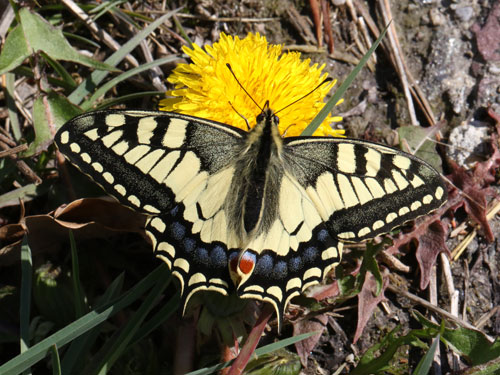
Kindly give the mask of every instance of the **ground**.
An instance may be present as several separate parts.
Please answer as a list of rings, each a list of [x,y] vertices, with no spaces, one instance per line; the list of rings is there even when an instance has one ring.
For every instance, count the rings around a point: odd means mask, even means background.
[[[433,163],[448,180],[454,204],[432,218],[440,222],[447,250],[442,246],[434,264],[419,265],[417,246],[429,232],[436,233],[431,222],[420,223],[428,229],[419,231],[409,226],[404,233],[391,237],[400,239],[402,245],[376,257],[386,283],[383,300],[373,309],[360,310],[357,298],[324,300],[322,307],[328,306],[326,314],[318,316],[317,326],[301,326],[295,319],[307,310],[293,305],[288,316],[294,324],[286,324],[281,337],[286,337],[308,330],[320,329],[323,333],[309,350],[298,350],[307,366],[302,370],[304,374],[333,374],[341,365],[351,369],[361,355],[400,324],[402,334],[421,327],[415,317],[415,311],[440,322],[441,316],[434,309],[413,297],[418,296],[453,314],[492,338],[498,337],[500,330],[500,294],[498,237],[500,223],[494,213],[486,222],[484,203],[490,208],[496,205],[499,160],[497,153],[500,106],[500,1],[456,0],[451,1],[417,0],[364,2],[360,0],[331,2],[321,1],[198,1],[188,3],[177,19],[183,28],[182,32],[171,22],[150,48],[157,57],[181,52],[183,31],[199,46],[215,42],[220,32],[243,37],[249,32],[260,32],[271,43],[282,44],[285,50],[299,51],[314,63],[325,64],[325,72],[342,83],[378,35],[373,31],[382,30],[390,19],[392,28],[365,68],[360,72],[344,95],[344,102],[334,109],[344,120],[335,126],[346,130],[346,136],[379,142],[409,150],[407,146],[415,147],[411,140],[401,141],[401,127],[422,127],[426,136],[436,142],[431,144]],[[135,234],[102,242],[96,239],[86,240],[85,247],[89,249],[81,264],[81,273],[87,280],[86,290],[96,294],[124,269],[138,277],[159,263],[145,255],[151,249],[143,238]],[[404,374],[414,370],[425,351],[405,345],[399,347],[387,373]],[[163,326],[161,339],[158,333],[147,341],[148,345],[170,353],[180,346],[172,338],[181,321],[178,315]],[[58,187],[27,204],[29,215],[43,215],[65,202]],[[1,236],[3,248],[0,253],[5,265],[3,286],[14,285],[18,275],[13,269],[19,262],[13,258],[5,229]],[[434,366],[435,373],[455,373],[470,366],[463,358],[456,363],[451,352],[441,345],[440,367]],[[357,245],[347,248],[342,266],[346,273],[357,272],[365,247]],[[47,263],[68,264],[69,256],[60,249],[34,258],[35,268]],[[2,225],[14,224],[21,211],[18,205],[4,204],[1,213]],[[198,342],[201,352],[209,358],[219,353],[208,344],[214,341]],[[367,314],[367,320],[357,342],[353,343],[361,314]],[[123,37],[111,22],[112,18],[101,25],[117,38]],[[26,81],[22,95],[27,98],[34,92],[33,82]],[[464,252],[457,255],[455,249],[474,232]],[[123,249],[119,258],[101,248],[118,248]],[[313,7],[323,5],[324,13],[315,20]],[[135,11],[149,9],[149,4],[131,4]],[[163,78],[170,73],[174,65],[163,65]],[[133,87],[152,87],[138,78]],[[17,354],[13,346],[6,351],[9,355],[2,362]],[[170,362],[157,355],[150,363]],[[115,89],[118,93],[130,89],[122,84]],[[411,241],[402,240],[409,233],[417,233]],[[277,335],[268,333],[267,341],[273,341]],[[168,87],[161,79],[156,88]],[[144,352],[130,357],[145,359]],[[184,3],[168,4],[172,10]],[[73,182],[78,197],[79,182]],[[145,103],[138,100],[133,104],[140,107]],[[2,194],[10,190],[2,185]],[[172,285],[167,293],[176,293]],[[423,285],[424,273],[429,282]],[[7,106],[3,100],[4,118]],[[149,101],[144,107],[154,107]],[[94,271],[99,281],[92,278]]]

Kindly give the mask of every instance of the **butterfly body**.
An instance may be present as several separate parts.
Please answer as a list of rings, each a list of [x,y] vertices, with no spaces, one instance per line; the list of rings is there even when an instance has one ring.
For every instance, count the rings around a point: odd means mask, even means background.
[[[296,137],[282,138],[278,131],[276,115],[266,105],[254,128],[248,132],[221,123],[174,113],[147,111],[102,111],[85,114],[72,119],[59,130],[56,136],[57,146],[71,161],[122,203],[149,216],[145,229],[153,244],[156,255],[165,261],[180,282],[184,308],[193,294],[200,290],[210,290],[225,294],[235,289],[240,297],[257,299],[272,303],[280,320],[289,301],[308,287],[319,282],[340,261],[343,241],[361,241],[389,231],[394,227],[439,207],[447,199],[444,184],[435,170],[420,159],[389,147],[359,140],[325,137]]]

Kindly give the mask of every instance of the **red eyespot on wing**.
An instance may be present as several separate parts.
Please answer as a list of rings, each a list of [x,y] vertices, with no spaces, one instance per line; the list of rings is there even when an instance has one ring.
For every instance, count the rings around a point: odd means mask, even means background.
[[[256,259],[255,255],[247,252],[241,256],[240,261],[238,266],[240,271],[244,274],[248,274],[251,273],[255,266],[256,260]]]

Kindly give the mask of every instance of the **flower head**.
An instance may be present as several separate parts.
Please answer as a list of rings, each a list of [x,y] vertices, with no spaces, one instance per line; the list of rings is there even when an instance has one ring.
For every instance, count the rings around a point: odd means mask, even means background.
[[[194,44],[193,49],[183,47],[184,52],[192,59],[192,64],[179,64],[167,80],[174,84],[176,88],[166,93],[176,98],[163,99],[160,104],[162,110],[173,111],[222,122],[246,130],[247,126],[242,116],[247,120],[252,128],[255,124],[257,115],[261,112],[249,96],[245,93],[225,64],[229,63],[235,75],[243,87],[262,108],[268,99],[272,110],[279,111],[279,131],[287,136],[298,136],[324,106],[323,99],[336,82],[336,80],[323,84],[306,97],[302,97],[320,84],[328,74],[322,72],[324,66],[310,65],[310,60],[300,60],[300,53],[294,52],[282,53],[282,46],[268,44],[265,37],[250,32],[246,38],[241,39],[221,33],[220,41],[210,46],[204,46],[205,50]],[[329,115],[313,135],[329,135],[342,136],[343,130],[332,130],[330,123],[341,121],[342,117],[333,117]],[[301,98],[297,103],[290,104]]]

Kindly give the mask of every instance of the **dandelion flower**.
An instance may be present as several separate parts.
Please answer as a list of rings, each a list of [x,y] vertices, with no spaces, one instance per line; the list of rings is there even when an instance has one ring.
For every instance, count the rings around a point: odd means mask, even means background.
[[[228,62],[240,83],[262,108],[268,99],[272,109],[279,112],[280,121],[279,126],[280,133],[289,136],[298,136],[324,106],[323,99],[336,82],[336,80],[323,84],[309,95],[288,107],[286,107],[316,87],[326,78],[327,74],[322,72],[324,66],[310,65],[310,59],[300,60],[300,53],[294,52],[282,53],[282,46],[268,44],[266,38],[257,34],[249,33],[246,38],[241,39],[221,33],[219,42],[201,48],[195,44],[192,49],[184,46],[183,51],[192,59],[192,64],[179,64],[167,80],[174,84],[175,88],[166,94],[174,97],[160,101],[161,109],[190,115],[217,121],[247,130],[247,125],[242,116],[247,119],[251,127],[255,126],[256,118],[261,111],[239,85],[226,65]],[[331,129],[330,123],[341,121],[341,117],[329,115],[313,135],[321,136],[325,135],[342,136],[344,131]]]

